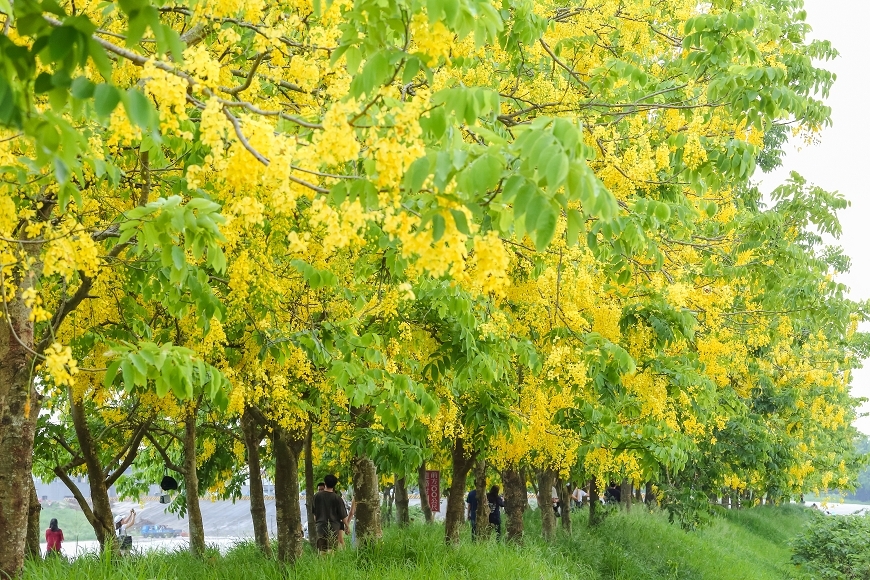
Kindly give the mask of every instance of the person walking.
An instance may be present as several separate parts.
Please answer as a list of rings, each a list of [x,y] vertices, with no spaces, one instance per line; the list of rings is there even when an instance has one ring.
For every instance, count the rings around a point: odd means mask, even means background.
[[[61,555],[61,547],[64,539],[63,532],[58,526],[58,522],[56,518],[51,518],[49,526],[45,533],[47,545],[46,557],[51,556],[56,556]]]
[[[501,535],[501,513],[500,508],[506,507],[503,497],[499,495],[500,489],[498,485],[493,485],[486,497],[490,511],[489,518],[489,523],[496,529],[498,539]]]
[[[476,489],[472,489],[469,493],[466,499],[467,509],[467,518],[471,525],[471,530],[473,539],[477,535],[476,520],[478,502],[476,493]]]
[[[347,511],[344,501],[334,492],[338,481],[334,475],[330,474],[324,478],[325,489],[316,493],[314,497],[314,511],[316,531],[316,543],[319,553],[330,551],[336,547],[340,530],[343,522],[347,517]]]

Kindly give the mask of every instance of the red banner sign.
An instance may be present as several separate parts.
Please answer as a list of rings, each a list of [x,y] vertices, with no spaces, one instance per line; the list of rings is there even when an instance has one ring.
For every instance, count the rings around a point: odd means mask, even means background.
[[[425,474],[424,485],[424,492],[431,510],[433,512],[440,512],[440,471],[431,471],[427,470]]]

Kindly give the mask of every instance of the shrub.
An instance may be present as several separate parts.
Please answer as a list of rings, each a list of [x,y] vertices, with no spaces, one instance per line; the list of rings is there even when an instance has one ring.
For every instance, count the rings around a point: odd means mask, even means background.
[[[798,565],[805,565],[808,570],[817,574],[822,578],[836,580],[870,580],[870,514],[863,514],[843,516],[826,516],[819,514],[814,520],[809,528],[795,538],[792,543],[793,554],[792,561]]]

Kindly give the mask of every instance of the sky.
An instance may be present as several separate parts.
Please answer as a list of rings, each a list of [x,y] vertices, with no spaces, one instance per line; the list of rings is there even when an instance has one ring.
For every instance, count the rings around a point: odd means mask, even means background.
[[[839,280],[850,287],[850,297],[857,300],[870,298],[870,177],[870,149],[867,145],[870,134],[870,113],[866,104],[870,98],[870,33],[865,25],[870,19],[870,0],[804,0],[807,20],[813,29],[811,38],[830,40],[840,54],[835,60],[819,64],[838,75],[827,103],[832,109],[833,125],[821,131],[820,143],[807,146],[795,142],[784,147],[786,154],[782,168],[767,175],[756,174],[765,193],[787,180],[790,171],[797,171],[809,181],[829,191],[840,191],[852,204],[839,215],[844,233],[838,242],[852,259],[852,269]],[[854,371],[852,395],[870,398],[870,361],[865,361],[866,368]],[[856,427],[870,435],[870,416],[856,420]],[[870,403],[862,407],[863,413],[870,413]],[[870,332],[870,322],[860,328]]]

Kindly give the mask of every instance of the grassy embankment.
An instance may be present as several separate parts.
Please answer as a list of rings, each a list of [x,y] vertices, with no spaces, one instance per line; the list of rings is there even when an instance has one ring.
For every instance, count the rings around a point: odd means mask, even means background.
[[[252,544],[241,544],[222,557],[216,551],[198,562],[185,553],[153,553],[131,556],[114,562],[96,557],[83,557],[70,564],[65,562],[29,563],[23,580],[69,580],[73,578],[124,578],[132,580],[185,578],[208,579],[270,579],[343,580],[365,578],[383,580],[475,579],[498,580],[502,579],[717,580],[777,580],[806,578],[790,562],[789,540],[812,519],[809,510],[793,506],[773,508],[765,507],[727,513],[716,519],[713,525],[698,532],[687,533],[668,523],[664,515],[635,508],[630,514],[615,514],[593,531],[585,526],[585,513],[574,514],[575,532],[548,545],[539,540],[538,512],[527,513],[528,539],[522,547],[495,542],[472,544],[466,531],[461,546],[450,549],[443,544],[443,527],[415,524],[406,530],[388,528],[382,543],[359,550],[348,550],[323,557],[308,552],[292,567],[284,568],[277,563],[263,558]]]
[[[43,505],[40,514],[40,526],[43,531],[47,529],[52,518],[57,518],[59,526],[64,532],[65,541],[69,543],[74,543],[78,541],[96,540],[96,536],[92,527],[85,516],[83,512],[75,507],[65,505],[59,502],[54,502],[50,505]],[[40,537],[44,542],[44,533]]]

